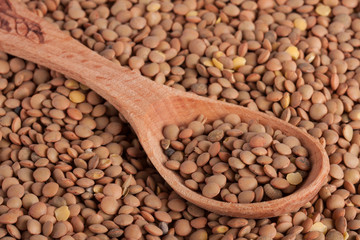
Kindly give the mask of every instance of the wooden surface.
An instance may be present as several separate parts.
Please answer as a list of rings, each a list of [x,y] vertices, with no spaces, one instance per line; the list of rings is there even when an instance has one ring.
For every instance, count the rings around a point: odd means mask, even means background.
[[[5,0],[0,0],[0,21],[9,23],[5,26],[0,27],[0,50],[34,62],[61,73],[86,85],[103,97],[116,107],[132,126],[149,158],[160,174],[179,195],[191,202],[210,211],[231,216],[255,218],[271,217],[297,210],[313,198],[326,181],[329,170],[329,162],[326,152],[316,140],[303,131],[279,119],[235,105],[200,97],[190,93],[184,93],[155,83],[150,80],[105,59],[70,37],[64,34],[52,25],[31,13],[23,6],[15,1]],[[185,186],[182,179],[172,171],[165,168],[163,163],[167,159],[160,146],[159,142],[162,138],[162,128],[166,125],[172,123],[182,125],[194,120],[199,114],[203,114],[211,121],[223,117],[229,113],[236,113],[240,115],[242,120],[246,122],[255,119],[261,123],[282,131],[287,135],[298,137],[302,143],[309,151],[312,164],[312,170],[300,189],[288,196],[281,199],[258,203],[246,204],[227,203],[210,199],[192,191]],[[23,23],[19,28],[13,19],[20,19]]]

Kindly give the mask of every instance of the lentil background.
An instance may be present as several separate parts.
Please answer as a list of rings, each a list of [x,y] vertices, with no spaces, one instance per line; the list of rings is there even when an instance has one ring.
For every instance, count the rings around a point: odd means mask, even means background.
[[[0,53],[0,174],[1,178],[0,235],[2,239],[113,239],[119,238],[136,239],[303,239],[360,239],[359,134],[360,123],[359,86],[360,31],[359,4],[356,0],[272,0],[246,1],[242,0],[222,1],[117,1],[95,0],[91,1],[43,0],[37,1],[24,1],[30,9],[104,57],[142,73],[157,82],[185,91],[241,105],[274,115],[299,127],[313,135],[325,146],[331,161],[331,168],[327,185],[323,187],[318,196],[296,212],[275,218],[258,220],[231,218],[207,212],[178,197],[149,164],[136,138],[116,110],[92,91],[70,79],[31,63]]]

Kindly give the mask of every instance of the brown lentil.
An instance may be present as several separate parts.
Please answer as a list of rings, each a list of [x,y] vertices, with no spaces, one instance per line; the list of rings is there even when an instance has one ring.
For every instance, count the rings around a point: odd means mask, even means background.
[[[231,114],[220,121],[206,124],[195,125],[202,130],[208,126],[208,135],[199,135],[192,139],[192,132],[197,131],[193,122],[186,128],[173,125],[164,126],[163,134],[173,139],[166,138],[161,141],[165,153],[170,159],[165,164],[169,169],[179,171],[181,176],[185,179],[185,185],[191,189],[202,193],[205,197],[218,199],[229,202],[250,203],[255,201],[255,189],[268,184],[265,196],[258,195],[257,201],[264,201],[281,197],[285,194],[291,194],[303,180],[303,176],[299,172],[306,176],[311,167],[305,149],[304,154],[300,159],[297,149],[301,148],[300,142],[297,138],[284,136],[281,132],[277,133],[282,136],[282,142],[277,141],[275,136],[265,133],[265,127],[255,122],[249,124],[241,122],[239,116]],[[184,142],[183,153],[174,149],[174,145],[163,144],[172,141]],[[296,164],[292,164],[293,169],[286,175],[286,170],[291,164],[289,157],[295,159]],[[209,148],[202,150],[201,141],[209,141]],[[237,129],[238,124],[244,124],[238,134],[233,134]],[[234,143],[242,140],[242,145],[238,148]],[[237,186],[238,190],[234,192],[233,183]],[[198,179],[196,174],[202,174],[202,178]],[[276,132],[271,129],[267,129],[271,134]],[[270,153],[265,147],[272,149]],[[189,134],[183,134],[190,129]],[[195,148],[200,150],[195,152]],[[275,155],[271,157],[265,155]],[[200,141],[196,139],[205,139]]]

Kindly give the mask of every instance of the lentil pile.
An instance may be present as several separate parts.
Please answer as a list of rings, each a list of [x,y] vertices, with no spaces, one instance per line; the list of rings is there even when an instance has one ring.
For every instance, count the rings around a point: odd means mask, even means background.
[[[256,122],[244,123],[237,114],[229,114],[224,119],[204,124],[207,120],[202,116],[185,127],[179,127],[173,124],[164,127],[163,132],[165,139],[161,140],[161,145],[169,159],[165,164],[167,168],[178,172],[185,179],[184,184],[194,191],[200,192],[206,197],[236,203],[249,203],[277,199],[293,193],[307,176],[311,166],[306,148],[302,147],[300,141],[296,137],[283,135],[280,130],[275,130],[268,126],[262,125]]]
[[[359,86],[360,30],[359,2],[355,0],[229,0],[189,0],[181,1],[117,0],[25,0],[28,8],[106,58],[137,71],[159,83],[178,89],[244,106],[276,116],[310,133],[323,144],[330,158],[331,168],[327,183],[317,196],[296,212],[269,219],[258,220],[226,217],[205,211],[182,199],[168,187],[147,160],[138,141],[117,111],[91,90],[64,76],[29,62],[0,53],[0,237],[5,240],[16,239],[127,239],[225,239],[330,239],[360,239],[360,174],[359,170],[360,122]]]

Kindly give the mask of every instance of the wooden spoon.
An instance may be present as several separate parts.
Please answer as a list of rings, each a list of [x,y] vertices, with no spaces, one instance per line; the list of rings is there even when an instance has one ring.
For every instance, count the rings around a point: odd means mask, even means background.
[[[0,0],[0,49],[8,53],[44,66],[61,73],[86,85],[110,102],[127,120],[131,124],[150,160],[160,174],[165,180],[180,196],[193,203],[212,212],[231,216],[253,218],[265,218],[272,217],[298,210],[302,206],[314,197],[326,181],[329,170],[329,162],[326,152],[320,143],[302,130],[281,120],[259,112],[252,111],[243,107],[214,100],[183,92],[157,84],[147,78],[114,63],[100,56],[69,36],[63,33],[51,24],[29,12],[22,4],[8,0]],[[260,123],[280,130],[287,135],[299,138],[304,147],[308,149],[312,166],[312,170],[300,188],[292,194],[280,199],[258,203],[242,204],[228,203],[207,198],[187,188],[179,175],[163,166],[167,158],[162,151],[159,141],[163,139],[162,130],[165,125],[171,124],[184,125],[195,119],[198,115],[203,114],[211,121],[221,118],[230,113],[237,113],[243,121],[256,120]]]

